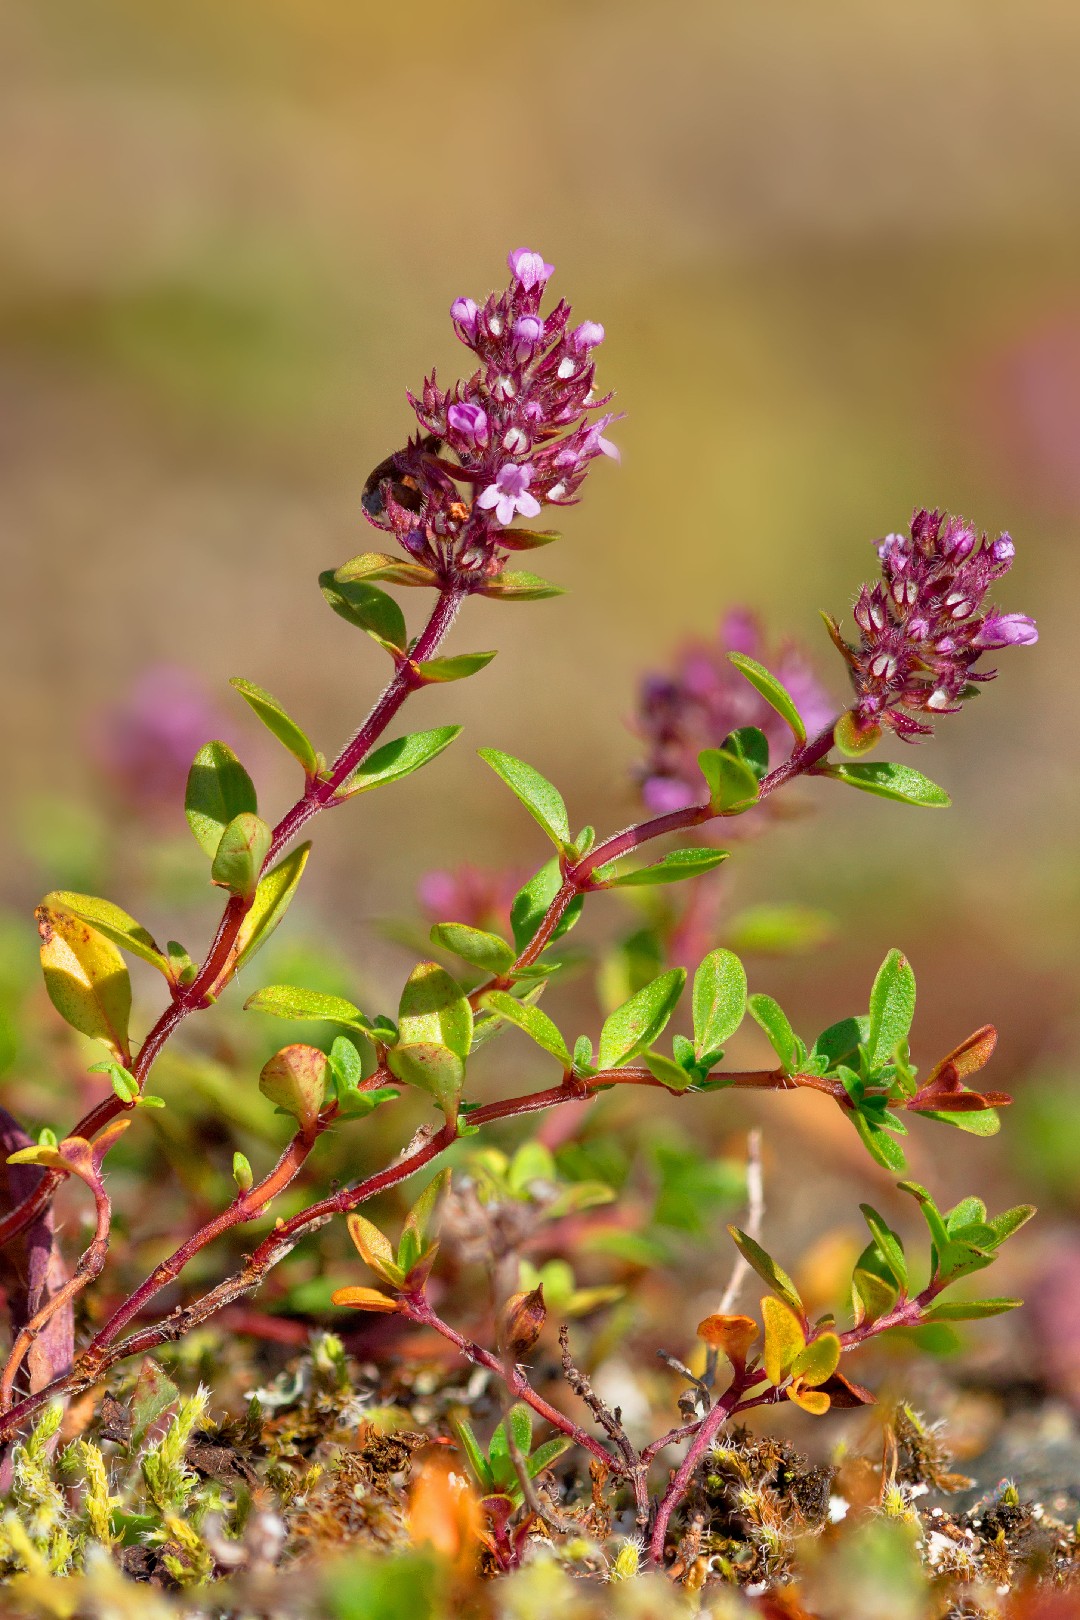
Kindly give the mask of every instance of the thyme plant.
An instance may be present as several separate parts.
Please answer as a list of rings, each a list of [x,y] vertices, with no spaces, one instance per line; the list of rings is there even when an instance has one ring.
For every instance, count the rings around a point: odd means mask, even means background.
[[[199,956],[154,936],[114,900],[61,890],[46,895],[37,913],[46,990],[63,1020],[101,1045],[100,1100],[62,1135],[46,1127],[35,1142],[9,1121],[11,1207],[0,1217],[0,1245],[48,1230],[50,1203],[66,1178],[81,1180],[95,1203],[95,1236],[68,1273],[39,1268],[12,1307],[12,1342],[0,1380],[0,1438],[17,1436],[44,1406],[91,1389],[118,1362],[175,1340],[258,1288],[275,1265],[327,1222],[343,1219],[374,1281],[338,1290],[337,1304],[399,1317],[435,1332],[506,1386],[506,1415],[485,1447],[464,1423],[458,1435],[486,1510],[485,1538],[498,1567],[513,1566],[535,1517],[557,1511],[534,1482],[565,1448],[576,1447],[625,1489],[655,1565],[669,1556],[671,1519],[724,1426],[750,1409],[789,1401],[817,1417],[873,1398],[845,1369],[861,1346],[894,1328],[990,1316],[1020,1303],[1010,1298],[949,1299],[954,1283],[991,1265],[1000,1246],[1033,1212],[1026,1206],[991,1215],[975,1195],[945,1211],[906,1173],[903,1136],[926,1121],[989,1136],[1008,1098],[975,1080],[994,1052],[995,1030],[984,1026],[918,1074],[910,1051],[916,980],[904,954],[891,950],[872,981],[866,1006],[805,1041],[770,995],[750,990],[740,956],[705,937],[689,984],[689,1032],[662,1039],[687,990],[687,970],[670,964],[647,979],[593,1031],[564,1032],[540,1003],[566,963],[556,948],[597,894],[679,884],[696,893],[729,854],[714,841],[805,777],[927,810],[949,804],[945,792],[913,767],[869,757],[887,731],[905,743],[920,740],[990,677],[983,654],[1037,639],[1031,619],[986,604],[1014,559],[1012,540],[980,538],[968,522],[926,509],[877,545],[881,577],[858,590],[851,637],[825,616],[852,686],[848,705],[836,714],[790,649],[769,670],[746,623],[731,627],[727,655],[646,686],[641,710],[648,819],[606,835],[572,825],[560,790],[524,760],[485,746],[479,754],[536,825],[522,824],[523,850],[535,864],[542,836],[551,850],[512,898],[510,937],[447,913],[430,930],[440,959],[420,961],[406,979],[394,1016],[286,983],[259,989],[244,1003],[254,1014],[337,1025],[332,1042],[285,1044],[261,1070],[259,1090],[296,1128],[275,1164],[256,1168],[238,1152],[232,1201],[185,1234],[74,1354],[56,1328],[77,1297],[108,1273],[112,1214],[106,1173],[111,1147],[161,1100],[147,1089],[157,1057],[185,1022],[216,1003],[281,923],[303,877],[312,845],[297,840],[312,820],[428,767],[459,735],[457,725],[395,733],[399,712],[428,686],[479,676],[494,652],[444,654],[443,641],[474,595],[518,605],[557,595],[557,587],[511,563],[559,537],[535,520],[578,499],[593,461],[618,454],[608,435],[616,418],[594,380],[603,327],[542,306],[553,267],[522,248],[509,255],[510,284],[481,303],[459,297],[450,316],[475,369],[446,391],[431,374],[411,400],[417,431],[366,482],[362,509],[383,542],[319,576],[330,609],[386,651],[390,679],[348,743],[329,761],[274,696],[240,677],[232,685],[296,762],[303,781],[296,801],[274,827],[261,817],[255,786],[236,753],[215,739],[198,750],[188,778],[185,815],[225,901],[215,934]],[[565,1378],[586,1422],[571,1417],[534,1388],[526,1361],[548,1313],[542,1284],[505,1290],[492,1343],[475,1343],[440,1315],[429,1291],[448,1148],[500,1122],[586,1104],[615,1086],[647,1090],[658,1112],[690,1093],[812,1089],[833,1101],[874,1160],[919,1207],[928,1229],[929,1261],[914,1281],[900,1238],[870,1204],[862,1205],[869,1238],[853,1270],[849,1314],[810,1315],[792,1279],[752,1231],[730,1228],[737,1251],[765,1288],[757,1315],[738,1313],[733,1296],[697,1328],[708,1354],[680,1423],[638,1447],[562,1346]],[[279,1219],[234,1272],[164,1311],[157,1302],[211,1242],[272,1212],[324,1135],[393,1105],[407,1087],[427,1094],[435,1115],[392,1159]],[[472,1092],[472,1054],[499,1038],[510,1066],[522,1037],[551,1060],[550,1085],[489,1102]],[[439,1171],[421,1190],[395,1242],[361,1212],[370,1199],[431,1167]],[[164,1003],[155,1023],[133,1043],[126,954],[150,964],[163,977]],[[750,1072],[725,1067],[724,1051],[748,1015],[765,1032],[775,1060]],[[428,601],[420,627],[411,631],[397,594]],[[553,1432],[535,1446],[533,1419]]]

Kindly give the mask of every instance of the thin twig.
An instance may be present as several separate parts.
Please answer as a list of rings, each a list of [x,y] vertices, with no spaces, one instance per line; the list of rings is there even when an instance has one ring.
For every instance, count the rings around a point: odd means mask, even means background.
[[[747,1197],[746,1233],[756,1241],[760,1241],[765,1210],[761,1150],[762,1139],[761,1130],[756,1128],[748,1135],[746,1169]],[[730,1277],[717,1309],[717,1314],[727,1315],[733,1311],[744,1283],[752,1268],[740,1252],[736,1257]],[[716,1347],[709,1347],[703,1381],[710,1390],[714,1386],[720,1351]]]

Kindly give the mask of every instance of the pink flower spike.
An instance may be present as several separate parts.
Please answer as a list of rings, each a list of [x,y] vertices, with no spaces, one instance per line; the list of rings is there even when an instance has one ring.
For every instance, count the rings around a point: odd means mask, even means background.
[[[507,462],[498,472],[495,482],[483,490],[476,503],[481,508],[487,510],[494,509],[497,521],[503,527],[507,527],[517,514],[530,519],[540,514],[540,503],[527,491],[533,475],[532,464],[519,465]]]
[[[538,286],[543,286],[554,272],[554,266],[544,262],[542,255],[526,248],[518,248],[510,252],[507,262],[511,273],[527,292]]]

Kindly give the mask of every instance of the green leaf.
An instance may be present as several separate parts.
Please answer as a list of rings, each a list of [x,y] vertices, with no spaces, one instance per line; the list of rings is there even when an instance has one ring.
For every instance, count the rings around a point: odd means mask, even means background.
[[[587,1036],[579,1036],[575,1041],[573,1052],[573,1062],[575,1073],[594,1073],[592,1042]]]
[[[249,901],[255,893],[263,866],[271,845],[273,835],[270,826],[253,812],[243,812],[232,819],[223,831],[211,869],[211,879],[217,885]]]
[[[841,1341],[833,1331],[820,1334],[805,1347],[794,1359],[791,1369],[792,1374],[811,1387],[815,1387],[825,1382],[836,1370],[841,1356]]]
[[[489,1008],[505,1020],[521,1030],[543,1049],[553,1056],[568,1070],[572,1067],[573,1059],[562,1035],[550,1017],[537,1007],[524,1005],[506,992],[500,991],[491,991],[483,998],[485,1007]]]
[[[1014,1298],[990,1298],[978,1300],[944,1302],[933,1305],[923,1313],[923,1322],[947,1322],[985,1319],[1021,1307],[1024,1301]]]
[[[699,1058],[718,1050],[733,1036],[742,1023],[747,1008],[747,982],[744,968],[738,956],[730,950],[716,948],[703,959],[694,977],[692,1001],[695,1055]]]
[[[335,612],[349,623],[362,630],[388,649],[404,653],[408,643],[408,632],[403,612],[396,600],[375,585],[361,581],[338,581],[332,569],[319,574],[319,584],[324,598]]]
[[[486,667],[496,655],[495,650],[444,657],[420,662],[414,665],[426,682],[441,683],[452,682],[471,676]]]
[[[834,1023],[819,1035],[812,1050],[812,1057],[825,1061],[825,1072],[831,1071],[844,1064],[850,1064],[857,1058],[859,1046],[868,1038],[869,1020],[862,1016],[853,1016]]]
[[[317,1048],[302,1044],[293,1044],[282,1049],[267,1062],[260,1073],[259,1088],[263,1095],[280,1109],[297,1119],[305,1136],[312,1133],[324,1101],[329,1068],[327,1056]]]
[[[542,600],[564,594],[563,588],[554,585],[533,573],[521,571],[505,571],[480,587],[478,595],[509,601],[527,601]]]
[[[343,799],[404,778],[424,766],[444,751],[460,733],[462,726],[450,725],[408,735],[398,738],[374,751],[368,758],[339,788],[336,796]]]
[[[356,1092],[362,1078],[362,1065],[360,1055],[352,1040],[345,1036],[337,1036],[332,1043],[328,1058],[329,1065],[336,1095],[339,1100],[343,1100]]]
[[[478,751],[481,757],[506,784],[560,851],[566,849],[572,842],[566,805],[559,791],[535,769],[523,761],[494,749],[486,748]]]
[[[605,1022],[600,1035],[598,1065],[603,1070],[621,1066],[654,1043],[672,1015],[680,997],[686,980],[685,969],[672,969],[655,979],[613,1012]]]
[[[608,863],[594,870],[593,878],[609,887],[651,886],[668,884],[700,876],[716,867],[730,857],[728,851],[696,847],[678,849],[665,853],[660,860],[648,866],[619,874],[617,862]]]
[[[540,1445],[527,1460],[527,1471],[530,1478],[535,1478],[568,1449],[572,1443],[568,1437],[558,1435]]]
[[[448,922],[435,924],[430,931],[431,941],[490,974],[501,974],[511,967],[515,960],[515,953],[508,944],[497,935],[464,924]]]
[[[853,1124],[871,1157],[879,1164],[894,1173],[901,1173],[906,1166],[906,1159],[900,1146],[892,1135],[866,1116],[865,1112],[857,1109],[851,1116]]]
[[[701,751],[698,756],[698,763],[709,789],[711,807],[724,814],[740,813],[751,806],[758,798],[759,786],[757,777],[743,759],[721,747]]]
[[[511,924],[516,947],[519,952],[532,940],[548,909],[563,884],[563,877],[557,857],[553,857],[526,883],[514,898],[511,908]],[[569,904],[551,936],[550,944],[568,932],[579,918],[584,905],[584,894],[577,894]]]
[[[913,768],[884,761],[862,764],[836,763],[824,768],[822,772],[861,790],[885,798],[922,807],[937,808],[947,807],[952,803],[949,794]]]
[[[432,1043],[400,1044],[389,1052],[387,1062],[392,1073],[402,1082],[414,1085],[428,1092],[442,1108],[448,1121],[452,1121],[456,1116],[458,1103],[465,1078],[465,1066],[461,1057],[444,1045]]]
[[[430,587],[439,585],[437,578],[432,570],[418,563],[402,557],[379,553],[367,552],[356,556],[332,572],[333,583],[340,586],[358,582],[372,583],[379,580],[406,586]]]
[[[122,949],[154,966],[168,978],[172,978],[172,968],[169,959],[146,929],[127,913],[110,901],[96,897],[68,891],[54,891],[47,895],[42,903],[47,908],[60,907],[91,926],[94,930]]]
[[[769,772],[769,744],[764,732],[754,726],[745,726],[732,731],[722,743],[723,750],[732,754],[746,765],[759,784]]]
[[[979,1137],[990,1137],[999,1133],[1001,1126],[1000,1116],[995,1109],[987,1108],[982,1110],[960,1111],[942,1111],[918,1109],[916,1111],[921,1118],[934,1120]]]
[[[269,693],[253,683],[235,676],[230,683],[241,695],[268,729],[299,762],[309,777],[315,777],[319,768],[319,760],[313,745],[303,731]]]
[[[862,1203],[860,1208],[881,1255],[899,1287],[906,1290],[908,1286],[908,1273],[901,1239],[888,1225],[880,1214],[870,1204]]]
[[[761,1246],[756,1240],[733,1225],[728,1225],[728,1231],[744,1259],[773,1292],[801,1317],[804,1313],[802,1302],[794,1283],[788,1275]]]
[[[358,1028],[366,1033],[371,1031],[371,1021],[357,1008],[344,998],[301,987],[285,985],[270,985],[255,992],[244,1002],[244,1010],[253,1010],[285,1019],[327,1021]]]
[[[232,1167],[232,1175],[235,1183],[240,1193],[244,1194],[250,1190],[254,1183],[254,1175],[250,1162],[243,1153],[236,1151],[233,1156]]]
[[[263,946],[281,921],[292,900],[304,870],[311,847],[310,842],[306,842],[286,856],[261,879],[255,892],[255,897],[237,935],[236,948],[236,967],[240,968]]]
[[[430,1044],[447,1048],[462,1060],[468,1056],[473,1032],[473,1014],[468,1000],[458,982],[436,962],[419,963],[411,974],[402,992],[398,1019],[401,1045],[413,1046]]]
[[[427,1243],[431,1226],[439,1201],[449,1184],[451,1173],[449,1169],[444,1169],[427,1184],[410,1209],[405,1222],[405,1228],[413,1232],[421,1246]]]
[[[852,1286],[854,1299],[862,1308],[863,1317],[867,1320],[874,1321],[890,1312],[897,1302],[899,1290],[892,1273],[876,1244],[870,1244],[856,1263],[853,1271]]]
[[[786,1016],[773,998],[763,994],[756,994],[748,997],[746,1005],[752,1016],[766,1034],[784,1069],[788,1074],[797,1072],[803,1059],[801,1044],[796,1037]]]
[[[691,1084],[694,1077],[676,1062],[659,1053],[645,1052],[644,1061],[651,1074],[663,1085],[673,1092],[685,1092]]]
[[[473,1431],[466,1420],[454,1418],[452,1422],[452,1426],[471,1469],[484,1494],[490,1494],[494,1491],[495,1483],[490,1466],[476,1439]]]
[[[873,1071],[893,1060],[900,1045],[906,1040],[913,1019],[916,999],[915,976],[907,960],[898,949],[889,952],[877,974],[870,996],[869,1011],[869,1026],[866,1048],[867,1061]]]
[[[132,1430],[128,1446],[128,1457],[137,1454],[148,1431],[168,1410],[180,1400],[180,1392],[157,1363],[148,1357],[142,1361],[131,1399]]]
[[[1021,1204],[988,1219],[988,1224],[993,1234],[993,1247],[998,1247],[1036,1214],[1036,1206],[1028,1204]]]
[[[789,726],[798,744],[804,744],[806,740],[806,729],[793,699],[779,680],[759,662],[742,653],[732,652],[727,655],[730,661]]]
[[[110,939],[63,907],[44,903],[35,912],[41,942],[40,957],[48,996],[64,1020],[79,1032],[104,1042],[125,1063],[128,1058],[128,1023],[131,1005],[131,987],[128,971],[120,952]]]
[[[899,1189],[913,1196],[919,1204],[928,1227],[933,1245],[939,1254],[949,1247],[949,1235],[943,1218],[931,1194],[919,1184],[909,1180],[898,1183]]]
[[[129,1070],[112,1060],[106,1060],[89,1066],[88,1073],[104,1073],[108,1075],[114,1092],[121,1102],[128,1104],[136,1102],[140,1094],[139,1083]]]
[[[185,814],[196,840],[211,859],[215,856],[226,826],[240,813],[257,811],[257,796],[251,779],[233,751],[222,741],[211,741],[198,751],[189,773],[185,799]]]

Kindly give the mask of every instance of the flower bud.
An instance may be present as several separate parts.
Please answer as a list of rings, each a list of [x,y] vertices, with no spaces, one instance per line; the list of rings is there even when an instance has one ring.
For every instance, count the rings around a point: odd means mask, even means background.
[[[502,1311],[499,1332],[499,1342],[502,1349],[515,1361],[519,1360],[534,1346],[544,1326],[547,1314],[541,1285],[532,1291],[515,1294],[506,1301]]]

